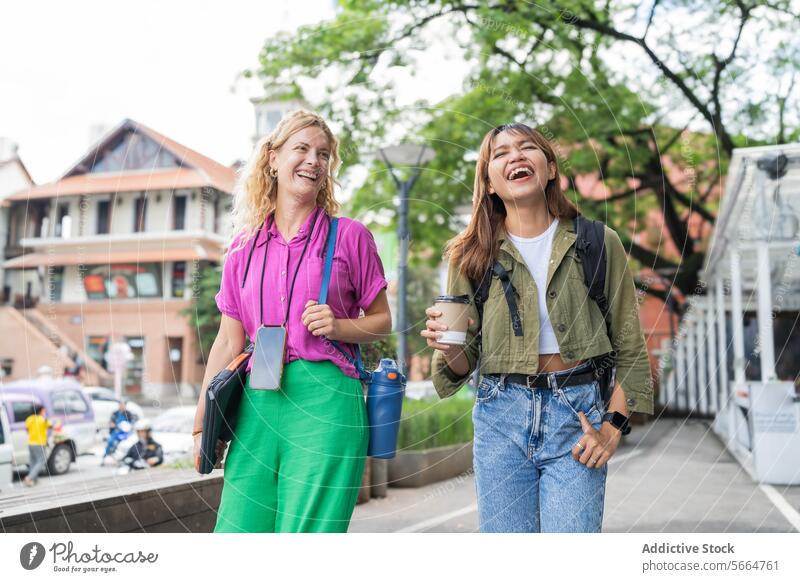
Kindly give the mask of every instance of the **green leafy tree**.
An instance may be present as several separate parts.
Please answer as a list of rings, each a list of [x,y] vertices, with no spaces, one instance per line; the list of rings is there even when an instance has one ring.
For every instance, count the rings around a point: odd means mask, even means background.
[[[220,325],[221,315],[215,301],[215,297],[220,287],[222,272],[221,268],[213,266],[207,266],[196,271],[195,276],[192,304],[181,313],[188,318],[197,335],[201,351],[200,357],[203,362],[207,361],[208,354],[215,339]]]
[[[411,205],[411,246],[417,260],[439,260],[424,249],[437,249],[461,227],[455,210],[471,202],[475,151],[485,131],[500,123],[521,119],[538,127],[555,145],[572,196],[586,215],[603,219],[620,232],[633,258],[645,266],[673,272],[673,284],[685,294],[695,292],[705,251],[688,226],[692,214],[713,225],[721,182],[734,147],[795,140],[800,137],[794,78],[800,62],[800,49],[796,37],[798,2],[791,0],[651,0],[647,2],[579,0],[539,3],[507,0],[494,2],[349,0],[341,2],[336,18],[267,39],[257,69],[246,73],[261,78],[266,86],[289,86],[336,123],[343,138],[344,171],[363,163],[369,170],[363,184],[356,184],[350,210],[365,219],[382,215],[393,219],[395,188],[381,163],[367,155],[397,136],[426,141],[438,154],[416,184]],[[460,93],[438,102],[423,98],[411,105],[400,105],[392,71],[414,72],[436,46],[454,48],[469,65]],[[666,234],[679,253],[642,245],[629,235],[654,208],[663,213]],[[580,177],[594,177],[607,189],[605,199],[586,198]],[[692,179],[680,181],[665,165],[675,166]],[[665,298],[664,292],[645,284],[646,291]]]

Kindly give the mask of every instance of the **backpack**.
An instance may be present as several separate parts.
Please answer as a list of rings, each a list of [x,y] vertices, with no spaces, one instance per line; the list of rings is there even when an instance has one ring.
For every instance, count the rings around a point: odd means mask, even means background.
[[[582,262],[584,274],[584,282],[588,291],[588,295],[598,306],[605,320],[607,335],[611,341],[611,326],[608,301],[604,293],[607,260],[604,242],[604,222],[596,220],[592,220],[578,214],[575,219],[576,235],[576,251]],[[511,317],[512,328],[516,336],[523,336],[522,323],[516,303],[516,292],[505,269],[498,261],[488,269],[480,281],[470,281],[475,292],[474,300],[481,322],[483,318],[483,305],[487,301],[493,275],[500,280]],[[604,402],[608,402],[615,383],[615,374],[616,352],[613,351],[591,359],[595,370],[595,375],[599,382]],[[477,340],[481,349],[482,330],[478,330]]]

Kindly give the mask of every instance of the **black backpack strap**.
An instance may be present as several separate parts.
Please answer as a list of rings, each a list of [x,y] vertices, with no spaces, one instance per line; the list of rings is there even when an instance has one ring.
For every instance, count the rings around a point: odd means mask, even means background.
[[[616,352],[613,348],[613,342],[608,300],[604,292],[606,277],[607,258],[604,240],[605,236],[604,222],[588,219],[578,214],[575,220],[576,232],[576,250],[582,262],[584,274],[584,282],[588,290],[589,297],[596,302],[604,318],[608,337],[612,344],[612,351],[593,359],[596,374],[601,384],[604,402],[608,402],[615,383]]]
[[[589,297],[596,302],[605,320],[609,337],[611,337],[609,314],[609,304],[604,292],[605,285],[607,260],[604,239],[604,224],[600,221],[591,220],[579,215],[575,219],[577,237],[576,242],[576,248],[578,255],[582,262],[584,274],[584,281],[587,288]]]
[[[480,322],[482,325],[483,313],[483,307],[488,297],[493,272],[493,268],[488,268],[480,281],[470,280],[472,286],[475,291],[474,298],[474,302],[480,318]]]
[[[494,264],[493,269],[494,274],[498,277],[501,282],[510,313],[512,326],[515,336],[523,336],[523,331],[522,322],[516,301],[516,291],[512,283],[506,270],[499,261]]]
[[[494,265],[487,270],[480,282],[472,280],[470,281],[475,292],[474,297],[474,302],[480,318],[480,326],[482,330],[483,319],[483,308],[488,296],[493,274],[497,276],[501,283],[509,310],[511,319],[512,327],[516,336],[523,336],[523,329],[522,322],[516,300],[516,290],[510,280],[509,274],[498,260]],[[479,341],[483,331],[479,330]]]

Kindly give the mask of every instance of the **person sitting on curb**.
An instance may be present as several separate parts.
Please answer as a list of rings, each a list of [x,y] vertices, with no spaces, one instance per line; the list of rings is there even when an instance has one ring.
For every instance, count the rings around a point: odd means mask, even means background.
[[[163,463],[163,453],[162,446],[153,439],[151,433],[151,426],[149,422],[145,420],[141,420],[136,423],[135,427],[137,434],[139,440],[128,450],[123,460],[123,464],[134,470],[154,467]]]

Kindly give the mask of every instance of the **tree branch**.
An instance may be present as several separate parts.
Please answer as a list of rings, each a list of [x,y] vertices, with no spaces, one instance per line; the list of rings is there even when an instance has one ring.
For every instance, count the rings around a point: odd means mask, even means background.
[[[656,9],[659,3],[659,0],[654,0],[651,9],[646,27],[645,31],[642,36],[642,39],[645,39],[652,24],[654,17]]]
[[[653,51],[647,44],[643,38],[638,38],[626,33],[619,31],[612,27],[597,21],[576,17],[564,22],[579,28],[592,30],[616,39],[634,43],[641,47],[650,59],[657,67],[684,95],[689,101],[703,116],[711,125],[726,152],[731,155],[734,148],[733,140],[716,117],[709,109],[677,74],[670,69]]]

